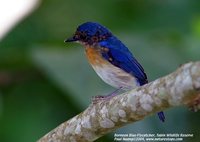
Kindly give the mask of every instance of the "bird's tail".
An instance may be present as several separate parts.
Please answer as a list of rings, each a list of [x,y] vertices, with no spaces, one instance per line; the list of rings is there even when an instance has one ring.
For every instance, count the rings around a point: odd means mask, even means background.
[[[163,122],[165,121],[165,116],[163,111],[157,113],[160,120]]]

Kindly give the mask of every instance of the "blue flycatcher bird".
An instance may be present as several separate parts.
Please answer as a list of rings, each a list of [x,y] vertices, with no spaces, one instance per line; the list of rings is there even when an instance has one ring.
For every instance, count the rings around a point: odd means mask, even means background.
[[[124,90],[129,90],[134,88],[138,86],[141,86],[148,83],[147,77],[142,66],[138,62],[133,55],[125,45],[116,37],[105,27],[97,23],[91,22],[87,22],[80,25],[77,29],[73,37],[66,39],[65,42],[77,42],[83,45],[85,49],[86,55],[91,65],[101,79],[108,84],[116,88]],[[158,115],[160,120],[163,122],[165,121],[165,117],[163,112],[159,112]],[[105,98],[109,96],[105,96]]]

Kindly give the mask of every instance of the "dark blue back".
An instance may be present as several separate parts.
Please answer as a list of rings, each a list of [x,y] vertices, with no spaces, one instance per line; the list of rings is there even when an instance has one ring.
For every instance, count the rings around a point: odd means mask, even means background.
[[[142,67],[137,61],[127,47],[119,40],[116,37],[112,36],[106,40],[102,41],[99,43],[101,47],[105,47],[109,49],[108,52],[102,52],[102,56],[111,63],[116,66],[122,69],[126,72],[131,74],[138,79],[139,84],[142,85],[146,84],[148,82],[147,77],[145,73],[143,68]],[[112,58],[112,60],[109,60],[109,58]]]

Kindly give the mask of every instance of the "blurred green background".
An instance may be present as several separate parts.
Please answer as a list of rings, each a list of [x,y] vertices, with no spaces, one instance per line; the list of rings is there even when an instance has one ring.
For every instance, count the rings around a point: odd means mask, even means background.
[[[191,61],[200,60],[200,0],[156,0],[152,1],[146,0],[102,0],[98,1],[88,0],[43,0],[37,9],[14,28],[0,43],[0,142],[30,142],[35,141],[61,123],[84,110],[90,103],[91,96],[107,94],[115,89],[103,83],[88,64],[81,46],[77,44],[64,44],[64,39],[72,35],[78,25],[87,21],[96,21],[106,26],[120,39],[126,44],[143,66],[147,74],[150,81],[154,80],[175,70],[181,64]],[[139,122],[121,128],[113,133],[191,133],[195,136],[192,138],[187,138],[183,141],[196,142],[200,139],[199,130],[200,132],[199,123],[200,112],[195,113],[190,111],[185,106],[165,111],[166,117],[166,123],[161,123],[155,114]],[[113,134],[109,134],[96,141],[113,141]]]

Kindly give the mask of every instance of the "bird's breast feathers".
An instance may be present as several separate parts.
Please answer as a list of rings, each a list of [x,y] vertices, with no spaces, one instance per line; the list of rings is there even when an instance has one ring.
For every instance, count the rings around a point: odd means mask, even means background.
[[[101,55],[100,50],[99,48],[89,47],[86,46],[85,49],[86,55],[90,64],[95,65],[99,65],[100,66],[102,64],[106,64],[107,62],[103,59]]]
[[[101,48],[86,47],[85,49],[87,58],[88,58],[89,62],[92,66],[93,68],[101,79],[108,84],[116,88],[118,88],[122,87],[122,88],[127,90],[133,88],[134,88],[137,86],[139,86],[139,84],[136,78],[132,75],[117,67],[112,64],[104,58],[102,57],[101,52],[103,52],[99,50],[104,50],[106,51],[107,49],[103,47]]]

